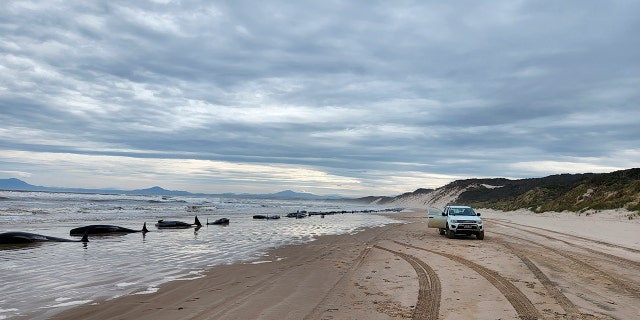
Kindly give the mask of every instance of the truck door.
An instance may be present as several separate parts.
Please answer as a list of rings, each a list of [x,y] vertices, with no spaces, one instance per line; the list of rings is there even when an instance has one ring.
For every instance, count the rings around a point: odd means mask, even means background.
[[[431,228],[445,228],[446,224],[446,215],[445,217],[443,211],[437,208],[432,207],[428,207],[427,209],[428,217],[428,227]]]

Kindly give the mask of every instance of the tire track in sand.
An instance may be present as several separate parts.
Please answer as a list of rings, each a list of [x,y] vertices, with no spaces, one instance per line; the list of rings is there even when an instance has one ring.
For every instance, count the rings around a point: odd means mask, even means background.
[[[531,260],[526,257],[522,251],[518,250],[509,243],[503,242],[502,244],[516,255],[529,269],[545,288],[549,294],[553,297],[560,306],[567,314],[570,319],[581,319],[585,316],[579,311],[578,307],[569,300],[553,283]]]
[[[543,318],[541,314],[525,294],[521,291],[512,283],[498,273],[485,267],[460,257],[453,255],[415,246],[405,243],[394,241],[396,243],[400,245],[441,255],[466,266],[475,271],[486,279],[500,291],[514,308],[520,319],[527,320],[539,319]]]
[[[597,274],[602,278],[606,279],[619,288],[634,296],[640,296],[640,288],[634,283],[626,281],[615,276],[606,271],[600,269],[587,262],[575,257],[575,253],[570,253],[564,250],[553,248],[535,241],[499,232],[494,232],[494,233],[507,237],[520,240],[543,248],[560,256],[565,258],[569,261],[574,263],[577,267],[583,270],[591,270],[593,274]],[[621,259],[619,263],[624,263],[625,259]],[[531,233],[538,234],[533,232]]]
[[[376,245],[373,246],[376,248],[387,251],[400,257],[409,263],[417,273],[419,282],[419,289],[417,302],[411,319],[438,319],[441,296],[441,284],[439,278],[433,269],[427,264],[421,260],[411,255],[401,252],[396,251]]]
[[[509,228],[516,229],[551,240],[557,241],[576,248],[580,248],[591,253],[605,257],[615,263],[622,264],[640,271],[640,263],[618,256],[601,251],[592,249],[592,248],[563,240],[559,238],[536,232],[522,228],[516,227],[507,224],[497,223],[496,224]],[[632,248],[621,246],[608,244],[608,243],[596,240],[591,240],[587,238],[566,234],[561,234],[564,236],[589,241],[593,243],[602,244],[612,247],[621,248],[631,252],[640,252]],[[548,231],[548,232],[557,233],[553,231],[535,227],[530,227],[533,228]],[[513,237],[502,233],[497,232],[508,237]]]
[[[515,228],[545,237],[551,237],[544,235],[528,230],[521,228],[523,227],[535,229],[544,231],[550,233],[557,234],[562,232],[560,232],[548,229],[538,227],[515,223],[511,221],[507,220],[499,219],[487,219],[487,221],[511,228]],[[640,253],[640,250],[608,242],[593,239],[571,234],[561,233],[565,236],[574,238],[595,243],[609,247],[622,249],[631,252],[636,253]],[[555,238],[551,238],[556,240],[563,241]],[[521,227],[514,227],[519,226]]]

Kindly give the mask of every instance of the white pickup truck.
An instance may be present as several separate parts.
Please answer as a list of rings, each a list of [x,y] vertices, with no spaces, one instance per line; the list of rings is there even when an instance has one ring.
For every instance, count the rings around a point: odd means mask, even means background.
[[[442,210],[431,207],[428,208],[428,228],[438,228],[441,235],[445,235],[449,238],[453,238],[457,235],[475,235],[479,241],[484,239],[484,226],[480,217],[480,213],[476,213],[471,207],[467,206],[447,206]]]

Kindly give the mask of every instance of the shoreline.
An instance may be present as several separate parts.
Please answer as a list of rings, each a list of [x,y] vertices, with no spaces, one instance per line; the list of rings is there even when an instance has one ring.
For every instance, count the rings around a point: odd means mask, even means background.
[[[203,278],[192,280],[179,280],[161,285],[156,293],[125,296],[88,305],[77,306],[53,315],[51,319],[361,319],[416,319],[437,316],[441,319],[473,318],[478,319],[546,318],[555,319],[572,319],[578,317],[593,319],[631,318],[640,314],[640,280],[637,276],[640,264],[640,234],[640,222],[611,219],[605,215],[582,216],[558,214],[537,215],[520,212],[515,214],[481,210],[488,229],[485,240],[464,237],[448,239],[427,228],[426,213],[420,211],[395,213],[388,216],[405,222],[370,228],[355,234],[321,236],[310,243],[284,246],[270,250],[262,259],[252,262],[217,266],[205,272]],[[595,227],[596,233],[579,236],[580,232],[562,233],[556,230],[569,222],[576,230]],[[495,279],[510,285],[505,288],[494,283]],[[624,234],[616,231],[622,227],[626,230]]]
[[[369,227],[354,234],[323,235],[308,243],[286,245],[268,250],[264,257],[253,261],[216,266],[204,272],[202,278],[191,280],[176,280],[160,285],[156,292],[145,294],[132,294],[108,300],[96,301],[89,304],[76,306],[55,314],[47,319],[120,319],[124,318],[139,319],[212,319],[211,310],[216,310],[217,314],[214,318],[227,319],[301,319],[304,315],[312,312],[323,296],[333,286],[353,267],[354,261],[363,258],[362,253],[378,236],[403,223],[404,213],[387,215],[401,221],[380,227]],[[246,296],[256,295],[253,290],[263,291],[259,288],[268,285],[268,291],[260,292],[255,300],[250,302],[251,308],[244,308],[247,302],[239,303],[233,299],[246,300]],[[277,283],[270,281],[272,277],[295,279],[295,284],[284,281]]]
[[[364,213],[385,208],[380,206],[319,201],[285,200],[272,201],[236,199],[178,198],[163,202],[151,201],[145,197],[61,194],[52,197],[48,194],[38,192],[9,198],[3,202],[1,221],[3,232],[20,231],[73,240],[81,239],[68,234],[70,229],[93,224],[117,225],[139,231],[145,221],[151,232],[119,235],[91,235],[88,243],[41,243],[23,246],[3,246],[1,251],[4,297],[0,299],[0,319],[34,318],[43,319],[72,307],[136,293],[155,291],[160,284],[180,279],[200,277],[203,272],[217,265],[251,261],[261,258],[269,249],[288,244],[309,242],[321,235],[349,233],[368,227],[394,222],[384,215]],[[159,229],[153,225],[159,219],[192,222],[196,213],[201,221],[223,217],[231,218],[232,223],[225,226],[205,226],[188,230]],[[284,219],[265,221],[253,219],[254,214],[283,214],[300,208],[312,212],[328,211],[340,209],[363,213],[329,215],[324,219],[315,216],[304,219]],[[200,205],[197,210],[192,210],[192,205]]]

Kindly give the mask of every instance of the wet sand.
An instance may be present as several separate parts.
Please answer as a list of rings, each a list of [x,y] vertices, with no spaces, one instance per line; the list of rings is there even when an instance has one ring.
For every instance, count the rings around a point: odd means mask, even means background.
[[[623,213],[607,213],[578,216],[572,213],[534,215],[526,212],[509,213],[482,211],[486,226],[485,240],[477,240],[473,237],[445,238],[426,226],[426,212],[412,212],[393,214],[393,218],[401,218],[408,223],[368,229],[354,235],[324,236],[308,244],[288,246],[273,250],[260,261],[216,267],[208,271],[205,277],[197,280],[176,281],[163,285],[157,293],[128,296],[73,308],[57,315],[53,319],[371,319],[636,319],[640,313],[640,221],[627,219]]]

